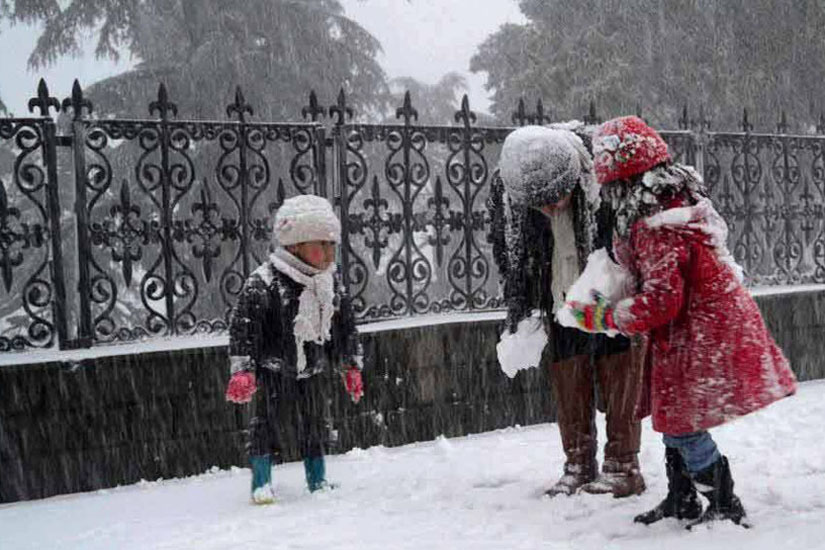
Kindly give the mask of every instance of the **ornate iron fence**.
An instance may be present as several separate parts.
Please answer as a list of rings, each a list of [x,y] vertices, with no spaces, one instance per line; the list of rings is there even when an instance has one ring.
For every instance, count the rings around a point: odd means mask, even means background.
[[[343,93],[325,110],[312,92],[301,123],[274,123],[250,121],[253,112],[239,89],[224,121],[181,120],[163,85],[149,108],[151,119],[98,118],[76,82],[71,96],[59,104],[42,81],[28,108],[40,110],[40,118],[0,118],[0,295],[0,351],[48,347],[73,348],[159,336],[221,332],[244,279],[268,254],[272,215],[286,196],[310,192],[332,199],[342,216],[343,240],[339,261],[361,322],[431,313],[495,309],[502,305],[489,237],[490,221],[485,204],[501,144],[513,127],[480,127],[465,97],[452,125],[421,125],[408,93],[392,124],[356,124]],[[677,130],[662,132],[676,159],[698,166],[731,227],[731,248],[754,284],[825,282],[825,170],[823,124],[811,136],[754,133],[744,113],[742,132],[712,132],[702,117],[690,122],[686,108]],[[513,116],[513,126],[549,122],[541,102],[529,114],[521,101]],[[594,104],[584,122],[598,123]],[[50,109],[64,112],[53,120]]]

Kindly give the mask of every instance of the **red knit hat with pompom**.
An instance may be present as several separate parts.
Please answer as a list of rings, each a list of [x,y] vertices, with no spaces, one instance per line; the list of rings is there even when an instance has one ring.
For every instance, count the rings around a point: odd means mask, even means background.
[[[667,145],[657,132],[637,116],[626,116],[607,121],[598,128],[593,137],[593,147],[595,171],[599,184],[603,185],[621,179],[628,179],[649,170],[657,165],[671,160]]]

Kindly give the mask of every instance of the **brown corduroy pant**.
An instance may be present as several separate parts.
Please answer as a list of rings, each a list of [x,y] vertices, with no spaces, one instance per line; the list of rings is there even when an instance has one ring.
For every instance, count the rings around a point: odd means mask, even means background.
[[[644,347],[635,341],[627,352],[593,358],[588,355],[579,355],[550,364],[551,386],[554,399],[557,406],[557,419],[568,464],[582,465],[585,470],[596,470],[597,435],[595,423],[596,397],[596,382],[598,385],[600,411],[604,410],[606,417],[607,442],[604,451],[605,460],[623,464],[636,463],[640,447],[641,427],[640,422],[636,417],[636,406],[642,386]]]

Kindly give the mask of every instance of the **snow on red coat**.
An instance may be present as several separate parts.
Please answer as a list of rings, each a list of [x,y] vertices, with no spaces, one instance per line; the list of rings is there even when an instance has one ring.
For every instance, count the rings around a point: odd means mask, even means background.
[[[787,360],[773,340],[764,323],[757,305],[729,265],[722,261],[703,233],[683,227],[662,226],[651,227],[642,219],[633,226],[626,241],[616,241],[617,258],[638,277],[641,286],[639,294],[618,303],[614,316],[619,327],[625,334],[650,333],[650,383],[648,400],[640,409],[651,411],[654,431],[675,435],[705,430],[754,411],[795,392],[796,381]]]

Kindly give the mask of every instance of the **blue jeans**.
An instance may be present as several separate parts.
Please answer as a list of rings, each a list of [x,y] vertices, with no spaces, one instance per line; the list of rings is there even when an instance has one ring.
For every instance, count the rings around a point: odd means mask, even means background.
[[[688,434],[680,435],[675,435],[663,434],[663,440],[666,447],[674,448],[678,450],[684,461],[688,470],[691,474],[695,474],[707,468],[716,462],[721,456],[715,443],[707,431],[701,431]]]

